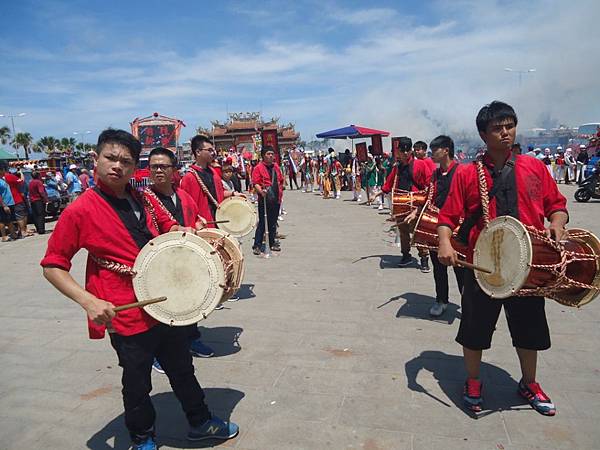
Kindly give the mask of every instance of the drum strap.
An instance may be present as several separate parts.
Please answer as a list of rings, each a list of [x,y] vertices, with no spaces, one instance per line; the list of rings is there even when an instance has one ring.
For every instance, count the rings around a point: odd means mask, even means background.
[[[90,254],[90,257],[98,266],[116,273],[127,276],[134,277],[136,273],[131,266],[116,262]]]
[[[219,208],[219,204],[210,192],[209,190],[199,175],[196,170],[192,169],[192,173],[193,173],[202,190],[210,201],[217,209]]]
[[[479,189],[482,206],[472,215],[465,218],[457,233],[457,240],[464,245],[468,245],[468,240],[471,230],[482,216],[486,225],[489,221],[489,201],[497,195],[499,191],[502,191],[502,199],[499,203],[497,197],[498,215],[510,215],[518,219],[517,201],[517,197],[515,177],[515,156],[513,155],[505,164],[502,170],[496,172],[495,177],[492,171],[492,177],[495,181],[491,190],[488,190],[484,169],[484,164],[481,156],[475,163],[479,181]]]

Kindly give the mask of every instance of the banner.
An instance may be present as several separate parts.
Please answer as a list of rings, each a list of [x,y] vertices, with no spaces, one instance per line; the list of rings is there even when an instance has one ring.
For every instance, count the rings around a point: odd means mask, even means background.
[[[380,135],[374,135],[371,137],[372,145],[372,155],[375,156],[381,156],[383,155],[383,151],[382,136]]]
[[[355,146],[356,152],[356,156],[358,160],[360,163],[364,163],[368,161],[367,145],[363,142],[364,143],[357,143]]]
[[[395,159],[397,159],[397,154],[400,142],[400,137],[392,137],[391,139],[392,153],[392,157]]]
[[[269,130],[262,130],[261,132],[262,148],[269,146],[272,147],[275,153],[275,160],[278,165],[280,165],[281,161],[280,151],[279,147],[277,129],[271,129]]]

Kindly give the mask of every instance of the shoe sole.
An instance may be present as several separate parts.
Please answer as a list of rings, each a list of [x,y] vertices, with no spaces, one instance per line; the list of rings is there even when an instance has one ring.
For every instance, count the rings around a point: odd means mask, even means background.
[[[189,353],[194,357],[205,358],[209,358],[214,356],[214,353],[209,355],[208,355],[192,352]]]
[[[228,437],[216,436],[211,436],[195,437],[191,437],[187,436],[187,440],[196,442],[200,441],[209,440],[223,440],[221,441],[228,440],[234,438],[239,434],[239,429],[236,433]]]
[[[556,408],[552,411],[543,411],[539,409],[535,408],[535,407],[530,401],[527,396],[522,393],[519,388],[518,393],[524,400],[525,400],[529,403],[533,410],[534,410],[540,414],[546,416],[551,417],[556,415]]]

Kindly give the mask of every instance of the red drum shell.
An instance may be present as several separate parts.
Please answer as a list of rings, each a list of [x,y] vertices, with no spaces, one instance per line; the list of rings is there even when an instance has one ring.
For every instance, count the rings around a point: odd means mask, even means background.
[[[439,239],[437,233],[437,228],[439,216],[439,209],[429,203],[427,203],[423,208],[414,229],[413,236],[413,245],[419,247],[425,247],[436,252],[439,247]],[[457,230],[455,230],[451,239],[451,246],[457,251],[461,257],[465,258],[468,253],[468,246],[461,243],[456,239],[456,234]]]
[[[402,190],[394,190],[392,197],[392,216],[397,219],[399,218],[403,218],[409,214],[415,209],[424,206],[427,200],[427,191],[418,191],[414,192]]]

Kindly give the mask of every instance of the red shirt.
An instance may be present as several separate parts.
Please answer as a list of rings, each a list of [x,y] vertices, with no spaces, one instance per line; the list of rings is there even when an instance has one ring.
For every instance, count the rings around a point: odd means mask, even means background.
[[[429,157],[425,157],[427,158],[421,159],[421,161],[425,162],[433,174],[437,168],[437,166],[435,162]]]
[[[82,191],[89,189],[89,175],[85,174],[87,173],[83,173],[79,175],[80,184],[81,182]]]
[[[132,267],[140,250],[112,206],[93,189],[89,189],[65,209],[61,215],[49,240],[46,254],[40,264],[44,267],[56,267],[69,271],[71,267],[71,259],[81,249],[86,249],[88,253],[85,278],[85,289],[96,297],[108,301],[117,306],[132,303],[137,301],[130,276],[117,273],[98,266],[90,255],[105,259]],[[133,308],[119,313],[112,321],[113,328],[118,334],[126,336],[142,333],[158,323],[141,308]],[[169,231],[176,222],[169,219],[161,209],[155,209],[160,232],[153,227],[151,216],[146,208],[146,219],[148,228],[153,236]],[[98,325],[88,319],[89,336],[93,339],[104,338],[105,326]],[[111,196],[111,190],[99,184],[99,188]]]
[[[252,185],[259,185],[265,189],[272,185],[272,177],[266,165],[261,160],[255,167],[252,172]],[[272,165],[275,171],[278,183],[279,197],[279,202],[282,202],[284,181],[282,173],[277,163]]]
[[[538,159],[525,155],[517,155],[515,161],[515,177],[517,193],[517,206],[520,220],[523,224],[535,227],[540,230],[544,230],[544,219],[549,218],[554,212],[561,211],[567,212],[566,207],[566,199],[559,191],[555,181],[551,177],[545,165]],[[481,205],[478,187],[478,178],[475,162],[459,166],[453,178],[448,197],[440,212],[438,226],[447,226],[454,230],[458,226],[460,217],[469,217],[479,209]],[[473,250],[476,240],[484,226],[482,217],[471,230],[469,237],[469,249]],[[489,206],[490,220],[496,217],[496,199],[492,198]],[[485,175],[489,191],[493,188],[492,177],[484,164]],[[484,156],[486,163],[491,164],[486,153]]]
[[[189,194],[192,199],[196,204],[198,209],[198,213],[209,222],[214,220],[209,203],[209,199],[202,189],[194,173],[189,172],[181,179],[180,188]],[[224,196],[223,187],[221,178],[214,169],[208,168],[208,170],[212,170],[214,184],[217,196],[215,200],[220,204],[223,200]],[[192,165],[190,169],[200,171],[206,170],[196,165]],[[215,225],[208,225],[207,228],[215,228]]]
[[[29,184],[29,197],[31,202],[42,200],[47,203],[47,194],[44,186],[40,179],[32,179]]]
[[[20,203],[24,202],[24,198],[21,192],[21,187],[23,186],[24,180],[21,178],[19,178],[13,174],[6,172],[4,176],[5,181],[9,184],[14,201],[16,205]]]
[[[416,159],[411,156],[407,164],[413,163],[413,171],[412,176],[413,184],[411,188],[412,191],[420,191],[426,189],[429,184],[433,172],[430,166],[422,160]],[[386,179],[386,180],[382,188],[383,193],[388,193],[392,191],[395,178],[399,167],[395,164],[392,170]]]
[[[180,201],[183,214],[183,223],[179,225],[195,228],[195,225],[198,220],[198,208],[192,197],[183,190],[176,187],[175,191]],[[148,199],[154,206],[155,210],[164,206],[157,203],[162,203],[159,198],[145,194],[145,190],[143,195],[146,195]]]

